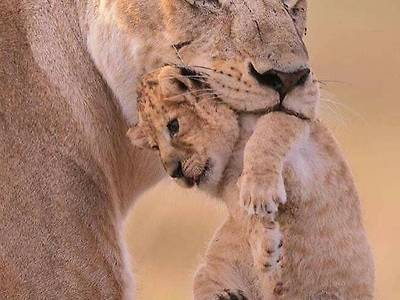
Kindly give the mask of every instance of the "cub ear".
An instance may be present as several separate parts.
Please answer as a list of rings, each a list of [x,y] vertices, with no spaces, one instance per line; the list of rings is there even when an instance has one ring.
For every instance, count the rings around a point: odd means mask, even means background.
[[[160,69],[160,73],[159,74],[158,79],[160,83],[160,90],[164,100],[172,102],[178,102],[176,103],[184,102],[185,98],[181,95],[191,89],[192,84],[190,79],[182,75],[180,69],[176,67],[171,66],[167,66]]]
[[[127,135],[133,145],[139,148],[144,149],[149,149],[151,148],[147,138],[141,125],[139,124],[133,127],[128,130]]]

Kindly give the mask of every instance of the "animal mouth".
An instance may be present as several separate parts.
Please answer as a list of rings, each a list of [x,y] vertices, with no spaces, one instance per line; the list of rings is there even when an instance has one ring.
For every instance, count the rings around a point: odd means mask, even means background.
[[[198,186],[203,182],[206,180],[210,173],[211,168],[210,159],[208,159],[205,164],[202,171],[199,175],[194,178],[193,179],[194,183]]]
[[[281,112],[298,118],[302,120],[309,121],[312,119],[303,114],[290,109],[286,108],[282,102],[281,102],[277,104],[268,108],[251,112],[259,115],[262,114],[268,114],[274,112]]]
[[[288,109],[281,103],[279,104],[278,104],[271,109],[270,112],[276,112],[276,111],[285,113],[286,114],[296,117],[302,120],[309,121],[310,119],[310,118],[302,114],[292,110]]]
[[[304,85],[309,77],[310,73],[310,69],[303,69],[291,74],[273,70],[271,70],[263,74],[259,74],[252,64],[249,65],[251,75],[256,78],[257,82],[262,85],[270,87],[278,93],[279,97],[278,103],[269,107],[258,110],[251,111],[252,113],[259,114],[266,114],[279,111],[306,121],[312,120],[311,118],[299,112],[285,107],[284,102],[289,92],[298,87]],[[189,67],[183,67],[179,66],[182,76],[189,78],[197,87],[210,88],[206,81],[210,80],[202,74]],[[197,185],[198,178],[204,177],[207,174],[203,174],[203,176],[197,176],[197,178],[192,178]],[[205,167],[207,167],[207,163]]]
[[[198,186],[202,183],[206,181],[207,177],[210,175],[211,166],[210,159],[208,159],[204,165],[201,172],[200,171],[199,175],[193,177],[187,176],[182,176],[180,180],[184,182],[186,188],[191,188],[195,185]]]

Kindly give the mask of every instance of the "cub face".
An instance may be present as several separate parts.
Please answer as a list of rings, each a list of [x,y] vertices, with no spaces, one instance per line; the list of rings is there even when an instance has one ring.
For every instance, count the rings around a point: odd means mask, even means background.
[[[218,101],[201,85],[193,86],[193,82],[184,78],[178,74],[178,68],[166,67],[157,72],[146,75],[138,91],[139,95],[139,123],[127,133],[134,145],[144,148],[152,149],[159,152],[161,160],[167,174],[176,180],[182,187],[192,187],[196,185],[201,189],[211,192],[216,191],[239,135],[239,127],[236,114],[226,105]]]

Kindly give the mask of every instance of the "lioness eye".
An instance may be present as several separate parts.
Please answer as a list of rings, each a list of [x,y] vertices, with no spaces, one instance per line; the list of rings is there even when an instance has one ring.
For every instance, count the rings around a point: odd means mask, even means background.
[[[159,150],[159,146],[157,145],[156,145],[152,146],[153,151],[154,150],[158,150],[157,151]]]
[[[288,7],[292,7],[295,6],[296,3],[300,1],[296,0],[283,0],[284,4]]]
[[[167,125],[168,130],[171,137],[173,137],[177,135],[179,131],[179,121],[176,119],[172,119]]]
[[[191,5],[208,9],[213,9],[220,8],[221,6],[221,2],[220,4],[219,0],[184,0],[187,2]]]

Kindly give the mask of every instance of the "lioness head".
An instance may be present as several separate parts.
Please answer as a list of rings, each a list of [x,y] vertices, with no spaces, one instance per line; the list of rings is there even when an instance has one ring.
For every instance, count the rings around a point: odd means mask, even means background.
[[[225,104],[204,93],[200,84],[196,86],[196,79],[191,87],[189,82],[185,82],[186,77],[182,77],[180,68],[167,67],[147,75],[139,88],[139,113],[140,121],[136,126],[128,131],[128,135],[134,144],[142,148],[150,148],[159,152],[162,162],[167,173],[181,185],[185,187],[191,187],[196,184],[199,188],[214,191],[221,179],[226,166],[239,136],[239,129],[237,115]]]
[[[108,23],[113,22],[118,24],[118,34],[113,31],[106,35],[93,25],[92,35],[101,42],[94,43],[89,38],[89,45],[99,67],[119,99],[125,115],[136,112],[136,103],[132,99],[134,90],[131,77],[139,80],[145,74],[166,64],[179,64],[188,66],[193,69],[211,72],[220,75],[217,84],[213,87],[217,93],[242,100],[257,97],[269,98],[271,107],[279,105],[283,109],[312,119],[315,115],[318,97],[307,97],[306,103],[303,96],[309,94],[309,89],[314,90],[315,81],[310,70],[308,55],[303,40],[306,29],[307,0],[101,0],[100,13]],[[118,50],[125,58],[122,64]],[[297,97],[286,97],[294,92]],[[127,117],[131,120],[137,120],[137,117]],[[106,43],[113,47],[103,47]],[[110,64],[114,66],[103,67]]]

